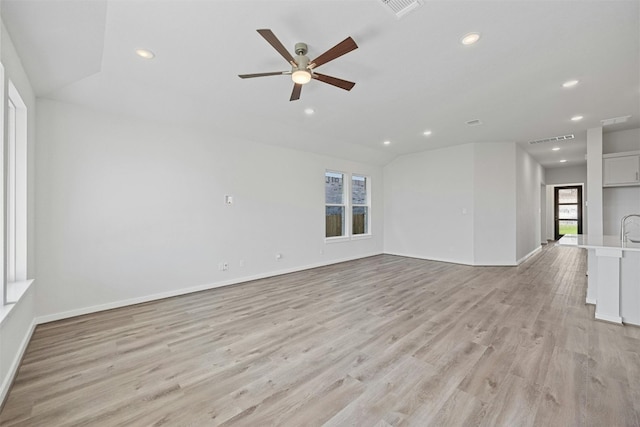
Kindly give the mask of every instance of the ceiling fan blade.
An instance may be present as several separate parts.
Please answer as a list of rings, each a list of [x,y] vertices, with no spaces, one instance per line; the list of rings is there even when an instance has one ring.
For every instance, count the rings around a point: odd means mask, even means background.
[[[267,76],[284,75],[291,74],[291,72],[289,71],[282,71],[280,72],[270,72],[262,73],[248,74],[244,74],[238,75],[239,77],[244,79],[247,78],[262,77]]]
[[[296,65],[295,61],[293,57],[283,45],[270,29],[258,29],[257,32],[270,44],[291,64],[295,66]]]
[[[293,89],[290,99],[290,101],[298,100],[300,97],[302,86],[302,84],[299,84],[295,83]]]
[[[340,88],[349,91],[355,86],[355,83],[334,77],[318,73],[314,73],[313,78],[323,82]]]
[[[312,69],[320,66],[358,48],[357,44],[355,42],[351,37],[347,37],[347,38],[312,61],[308,68]]]

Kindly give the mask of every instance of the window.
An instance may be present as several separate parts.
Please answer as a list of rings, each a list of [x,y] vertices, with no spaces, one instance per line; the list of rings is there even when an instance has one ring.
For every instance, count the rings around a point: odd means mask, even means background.
[[[357,175],[352,175],[352,184],[351,188],[352,200],[352,235],[369,234],[369,220],[368,192],[367,185],[368,181],[366,177]]]
[[[327,171],[325,174],[325,213],[326,229],[325,238],[334,237],[345,236],[345,216],[346,212],[345,199],[345,185],[344,174],[336,172],[331,172]]]
[[[26,260],[27,252],[27,122],[27,111],[26,106],[14,85],[9,80],[6,106],[7,110],[6,136],[5,189],[5,229],[4,250],[5,264],[3,294],[3,303],[10,303],[15,302],[25,288],[25,283],[27,279],[27,264]]]
[[[331,238],[346,237],[370,234],[370,182],[368,177],[354,174],[350,175],[342,172],[325,171],[325,238]],[[347,224],[351,224],[350,229],[347,229]]]

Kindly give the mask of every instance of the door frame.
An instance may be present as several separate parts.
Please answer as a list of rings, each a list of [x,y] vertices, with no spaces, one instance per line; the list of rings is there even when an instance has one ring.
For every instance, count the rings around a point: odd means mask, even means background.
[[[559,221],[568,219],[563,219],[559,218],[558,191],[564,189],[577,189],[578,193],[578,200],[576,204],[578,209],[577,216],[578,234],[582,234],[583,224],[583,185],[579,184],[573,185],[560,185],[554,186],[553,194],[554,220],[554,237],[556,241],[563,236],[559,234]]]

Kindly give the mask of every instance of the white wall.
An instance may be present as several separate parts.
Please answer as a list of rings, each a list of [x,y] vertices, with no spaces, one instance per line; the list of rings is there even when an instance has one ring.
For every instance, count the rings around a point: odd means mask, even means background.
[[[629,214],[640,214],[640,187],[608,187],[603,189],[603,231],[605,235],[620,235],[620,222],[622,217]],[[634,235],[637,235],[637,230],[634,230]]]
[[[542,214],[540,200],[540,193],[541,185],[544,181],[544,170],[532,157],[518,146],[515,153],[516,175],[516,193],[517,197],[516,210],[516,258],[518,263],[521,262],[540,248],[540,230],[542,218]]]
[[[543,171],[539,164],[512,143],[481,143],[463,145],[399,157],[384,167],[385,193],[385,252],[394,254],[474,265],[515,265],[540,247],[540,186],[543,181]]]
[[[35,127],[36,110],[34,93],[11,40],[2,22],[0,33],[0,57],[5,69],[4,93],[6,94],[7,86],[7,79],[11,80],[20,94],[27,108],[28,120],[27,139],[28,155],[28,235],[29,249],[27,258],[28,278],[35,278],[34,245],[35,234],[34,221],[34,196],[35,192],[34,179]],[[36,315],[34,298],[37,281],[11,309],[7,316],[3,318],[0,325],[0,403],[4,400],[12,379],[18,367],[22,353],[25,349],[33,330]]]
[[[640,214],[640,186],[632,186],[628,187],[611,187],[603,188],[603,233],[607,235],[619,235],[620,231],[620,221],[622,217],[628,214]],[[603,134],[603,154],[640,150],[640,129],[630,129],[628,130],[612,132]]]
[[[473,205],[474,145],[468,144],[409,155],[401,156],[384,167],[385,233],[385,253],[467,264],[473,264]]]
[[[474,209],[473,213],[474,227],[474,265],[514,265],[516,261],[516,188],[515,144],[509,143],[482,143],[474,145],[474,178],[473,182],[474,198]]]
[[[640,150],[640,128],[632,129],[603,133],[603,154],[615,153]]]
[[[586,164],[573,166],[551,168],[545,169],[545,183],[548,185],[559,185],[581,183],[586,183],[587,179],[587,168]]]
[[[381,253],[383,249],[382,170],[378,167],[257,143],[218,137],[205,130],[175,128],[113,116],[54,101],[40,100],[38,104],[39,149],[37,158],[38,206],[37,226],[39,231],[37,244],[38,278],[38,312],[47,320],[156,297],[176,294],[288,271]],[[324,169],[359,173],[370,176],[372,185],[372,238],[329,244],[324,243]],[[224,205],[224,195],[233,195],[234,205]],[[229,271],[218,271],[218,264],[225,261],[229,264]],[[276,262],[276,253],[284,257]]]

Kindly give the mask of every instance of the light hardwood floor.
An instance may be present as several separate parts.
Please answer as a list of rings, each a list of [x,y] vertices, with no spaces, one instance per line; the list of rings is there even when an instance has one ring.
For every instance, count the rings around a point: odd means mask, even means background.
[[[593,307],[585,305],[586,261],[583,250],[550,246],[519,267],[472,267],[384,255],[46,324],[37,328],[0,417],[1,426],[151,426],[268,425],[387,426],[636,426],[640,424],[640,328],[608,324],[593,320]]]

